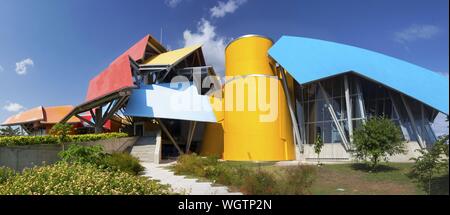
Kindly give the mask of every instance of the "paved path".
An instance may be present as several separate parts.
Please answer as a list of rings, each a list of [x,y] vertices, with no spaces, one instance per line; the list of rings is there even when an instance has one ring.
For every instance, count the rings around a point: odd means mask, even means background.
[[[223,186],[215,186],[208,182],[198,182],[197,179],[189,178],[185,178],[184,176],[176,175],[170,170],[166,168],[174,163],[162,164],[156,164],[149,162],[141,162],[141,165],[145,167],[144,175],[150,178],[155,180],[159,180],[161,184],[167,184],[172,187],[173,191],[184,194],[195,195],[243,195],[239,192],[229,192],[227,187]]]

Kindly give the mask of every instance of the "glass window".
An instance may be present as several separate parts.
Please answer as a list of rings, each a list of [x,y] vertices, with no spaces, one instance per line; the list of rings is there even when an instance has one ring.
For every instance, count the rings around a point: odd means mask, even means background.
[[[325,108],[325,104],[324,100],[318,100],[315,102],[316,116],[315,121],[322,121],[326,120],[324,118],[324,114],[326,110]]]
[[[390,99],[386,99],[385,102],[384,106],[384,110],[385,116],[390,118],[393,119],[395,118],[393,114],[393,110],[391,109],[393,109],[392,104]]]
[[[341,137],[335,124],[336,123],[330,123],[331,135],[331,139],[330,143],[338,143],[342,142]]]
[[[326,143],[333,143],[332,134],[332,122],[325,122],[322,127],[323,129],[323,142]]]
[[[340,97],[344,96],[344,82],[343,84],[344,79],[340,77],[336,78],[335,77],[332,81],[332,97]]]
[[[351,107],[352,105],[352,116],[353,114],[352,118],[358,118],[362,117],[361,114],[360,106],[358,101],[358,97],[356,94],[355,96],[351,96],[352,102]]]

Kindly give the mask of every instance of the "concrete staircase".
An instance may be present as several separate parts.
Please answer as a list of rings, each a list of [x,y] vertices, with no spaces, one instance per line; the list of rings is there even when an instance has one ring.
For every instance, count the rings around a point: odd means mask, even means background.
[[[152,136],[143,136],[138,139],[136,143],[132,146],[130,153],[133,156],[137,158],[142,162],[148,162],[152,163],[154,160],[154,156],[156,145],[156,137]]]
[[[157,164],[145,162],[140,163],[145,167],[144,176],[148,177],[154,180],[158,180],[161,184],[165,184],[170,185],[173,191],[181,194],[190,195],[243,195],[239,192],[230,192],[227,187],[223,186],[218,186],[214,185],[210,182],[201,182],[194,178],[187,178],[181,175],[175,175],[168,167],[175,163],[161,164],[157,165]]]

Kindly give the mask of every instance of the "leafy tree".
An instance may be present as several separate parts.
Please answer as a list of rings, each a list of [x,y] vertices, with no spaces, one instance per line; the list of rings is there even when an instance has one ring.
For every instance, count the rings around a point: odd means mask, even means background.
[[[432,188],[432,181],[434,177],[439,175],[443,173],[448,173],[449,157],[448,145],[447,143],[448,139],[448,135],[443,137],[442,137],[429,149],[421,149],[417,150],[421,153],[420,157],[410,159],[416,161],[410,173],[410,176],[415,179],[424,190],[429,194],[431,194]]]
[[[10,126],[7,126],[3,128],[0,128],[0,136],[16,136],[20,135],[20,131],[19,128],[15,128],[15,129]]]
[[[64,151],[64,143],[68,141],[70,139],[69,137],[72,127],[70,124],[64,123],[58,123],[54,125],[50,131],[50,134],[58,137],[59,141],[58,139],[59,143],[63,146],[62,147]]]
[[[318,134],[314,143],[314,150],[317,155],[317,163],[319,166],[320,162],[319,159],[320,153],[324,145],[324,144],[321,138],[320,134]]]
[[[383,158],[387,162],[388,157],[396,154],[405,153],[405,148],[404,143],[402,139],[402,135],[401,131],[391,120],[384,117],[373,117],[367,121],[364,125],[355,130],[353,140],[355,148],[355,154],[356,158],[362,160],[366,161],[370,161],[370,166],[373,171]]]

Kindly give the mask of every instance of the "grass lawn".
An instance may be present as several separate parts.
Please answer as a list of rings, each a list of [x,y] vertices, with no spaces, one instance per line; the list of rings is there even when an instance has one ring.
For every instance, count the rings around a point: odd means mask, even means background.
[[[352,164],[327,164],[316,168],[316,176],[313,184],[310,190],[313,195],[425,195],[426,193],[418,187],[408,175],[414,163],[385,163],[380,165],[377,171],[371,172],[365,164],[357,163]],[[227,161],[225,165],[234,166],[240,166],[254,168],[258,168],[275,173],[279,177],[283,177],[281,170],[288,167],[274,166],[272,162],[257,163],[249,162],[237,162]],[[448,176],[434,179],[433,188],[433,194],[448,194]]]
[[[374,195],[378,194],[391,195],[410,195],[425,194],[407,175],[413,165],[412,163],[392,163],[382,164],[377,172],[369,172],[366,166],[362,164],[354,163],[356,164],[327,164],[317,168],[318,169],[316,179],[311,188],[312,194],[353,195]],[[447,194],[448,192],[448,184],[447,186]]]
[[[297,187],[309,190],[303,193],[317,195],[422,195],[426,194],[408,175],[414,163],[384,163],[380,164],[376,171],[370,171],[367,165],[359,163],[347,163],[345,164],[326,164],[319,167],[315,165],[308,166],[313,169],[312,176],[312,183],[304,182],[309,185],[299,183]],[[226,161],[205,163],[204,160],[194,156],[190,156],[184,163],[178,163],[177,165],[184,166],[184,170],[178,173],[188,176],[198,178],[203,181],[215,181],[220,184],[221,176],[225,176],[224,184],[234,191],[245,191],[244,185],[248,184],[249,176],[259,181],[254,182],[250,179],[251,184],[248,186],[263,187],[278,187],[284,183],[284,189],[291,187],[296,187],[292,184],[298,182],[297,178],[302,177],[302,174],[292,175],[292,171],[305,171],[305,169],[296,169],[295,166],[276,166],[274,162],[246,162]],[[433,179],[432,194],[449,194],[449,179],[448,174]],[[273,177],[272,179],[262,178],[259,175],[263,172],[269,173]],[[283,188],[275,194],[284,194]],[[266,184],[267,180],[272,180],[271,184]],[[284,180],[289,176],[291,180]]]

